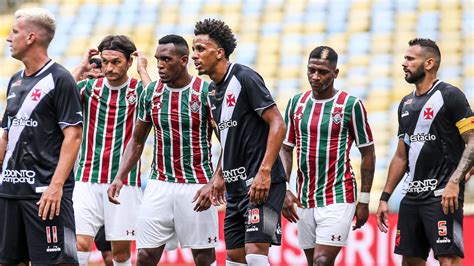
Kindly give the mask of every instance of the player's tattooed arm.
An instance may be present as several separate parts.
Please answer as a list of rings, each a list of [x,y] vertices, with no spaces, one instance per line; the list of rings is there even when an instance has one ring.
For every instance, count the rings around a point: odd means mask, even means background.
[[[474,157],[474,130],[468,130],[461,135],[466,144],[466,146],[456,169],[450,178],[449,181],[443,191],[441,204],[444,212],[446,214],[449,212],[454,213],[455,210],[458,209],[459,202],[458,198],[459,194],[459,184],[461,181],[471,169],[473,165]]]
[[[466,132],[465,132],[461,135],[463,139],[466,144],[466,146],[462,155],[459,163],[456,169],[454,174],[450,177],[450,182],[457,184],[462,180],[471,169],[473,165],[474,161],[474,130],[470,130]]]

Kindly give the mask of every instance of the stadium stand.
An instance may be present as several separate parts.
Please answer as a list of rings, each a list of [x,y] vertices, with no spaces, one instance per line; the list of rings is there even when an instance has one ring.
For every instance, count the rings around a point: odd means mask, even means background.
[[[125,34],[130,36],[149,59],[149,72],[153,79],[158,77],[153,57],[158,38],[169,33],[181,34],[191,43],[195,21],[207,17],[220,17],[233,28],[238,37],[238,45],[233,59],[254,68],[261,73],[276,99],[279,107],[283,111],[290,96],[308,89],[305,66],[309,51],[316,46],[324,44],[334,47],[340,54],[339,67],[341,71],[336,86],[362,98],[365,102],[374,133],[376,143],[377,165],[371,210],[375,210],[378,198],[386,177],[387,167],[396,146],[396,109],[401,98],[412,90],[412,86],[404,81],[401,65],[408,40],[415,37],[434,38],[439,44],[443,55],[440,78],[465,90],[472,107],[474,102],[474,0],[414,0],[410,1],[400,0],[241,0],[82,0],[73,1],[65,0],[15,1],[0,0],[0,38],[6,39],[13,21],[13,10],[18,7],[41,6],[50,10],[57,18],[57,36],[51,45],[50,56],[70,69],[76,67],[85,49],[96,46],[106,34]],[[0,110],[5,106],[5,90],[10,76],[22,66],[10,56],[9,48],[6,42],[0,42]],[[474,213],[474,182],[469,183],[465,213]],[[150,139],[144,154],[144,172],[146,176],[151,160],[152,139]],[[353,153],[355,173],[359,172],[358,152]],[[190,63],[190,73],[196,73]]]

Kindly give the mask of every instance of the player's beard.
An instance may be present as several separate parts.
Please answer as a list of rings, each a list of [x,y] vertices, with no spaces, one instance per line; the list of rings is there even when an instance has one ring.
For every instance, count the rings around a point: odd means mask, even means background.
[[[405,79],[407,82],[412,84],[417,83],[425,78],[426,73],[424,71],[423,67],[421,66],[414,71],[415,72],[410,72],[408,76],[407,74],[405,77]]]

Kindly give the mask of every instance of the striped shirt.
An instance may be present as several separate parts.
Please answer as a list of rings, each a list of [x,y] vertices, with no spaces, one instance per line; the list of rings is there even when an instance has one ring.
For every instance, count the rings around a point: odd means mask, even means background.
[[[154,149],[152,167],[152,171],[149,178],[163,181],[179,183],[193,183],[206,184],[212,176],[211,151],[212,118],[208,96],[208,83],[197,77],[194,77],[188,86],[181,88],[170,88],[158,81],[152,82],[140,99],[139,108],[139,119],[145,122],[152,122],[154,129]]]
[[[367,120],[365,108],[360,100],[339,90],[333,98],[325,100],[317,100],[312,97],[312,91],[307,91],[291,98],[285,111],[285,121],[287,125],[287,130],[284,143],[289,146],[296,147],[297,153],[297,189],[298,197],[305,208],[311,208],[325,206],[335,203],[351,203],[356,201],[356,184],[355,177],[350,164],[349,153],[354,140],[358,147],[373,145],[373,140],[371,130]]]
[[[119,168],[119,164],[126,146],[132,135],[133,126],[136,121],[137,115],[137,106],[138,100],[143,91],[143,87],[142,83],[135,79],[129,79],[126,85],[119,87],[113,87],[103,78],[97,79],[89,79],[79,82],[78,85],[81,91],[81,98],[83,105],[83,115],[84,123],[83,138],[80,155],[80,159],[76,174],[76,181],[95,183],[112,183]],[[123,181],[127,185],[140,186],[140,162],[138,162]]]

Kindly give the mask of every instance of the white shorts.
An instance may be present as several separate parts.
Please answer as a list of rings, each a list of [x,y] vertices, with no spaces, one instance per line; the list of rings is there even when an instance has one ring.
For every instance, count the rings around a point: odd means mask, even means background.
[[[119,206],[108,201],[107,190],[110,184],[103,184],[80,182],[76,182],[73,194],[73,204],[75,215],[76,235],[86,235],[94,237],[97,233],[102,225],[105,225],[106,240],[111,241],[126,241],[135,240],[136,230],[136,219],[141,202],[142,192],[140,187],[124,185],[121,190],[118,199],[120,202]]]
[[[336,203],[324,207],[308,208],[306,209],[298,208],[298,215],[300,219],[297,224],[298,230],[298,241],[301,248],[306,249],[314,248],[318,244],[332,246],[345,246],[351,227],[356,207],[356,203]]]
[[[192,201],[196,193],[203,185],[199,184],[174,183],[155,180],[148,180],[147,186],[144,193],[143,202],[140,209],[137,222],[137,248],[156,248],[166,244],[166,249],[171,250],[177,248],[179,242],[182,248],[202,249],[213,248],[218,245],[218,215],[216,206],[211,206],[208,210],[201,212],[195,212],[193,209],[195,205]]]

